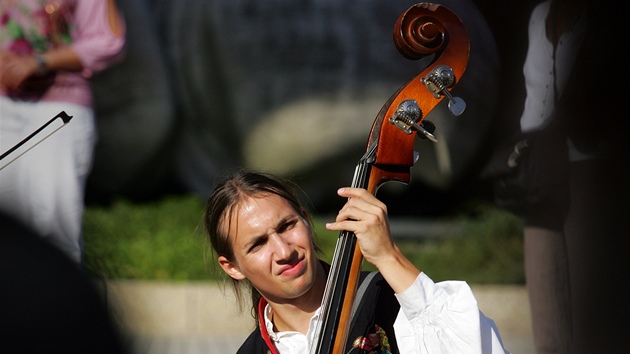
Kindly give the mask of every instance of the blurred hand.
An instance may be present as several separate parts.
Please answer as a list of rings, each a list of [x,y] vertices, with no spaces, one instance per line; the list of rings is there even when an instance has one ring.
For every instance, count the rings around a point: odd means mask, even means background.
[[[29,55],[20,55],[7,51],[0,51],[0,89],[4,92],[10,94],[43,94],[46,90],[54,81],[54,74],[39,75],[39,66],[35,58]]]
[[[18,55],[10,52],[3,52],[0,56],[0,83],[5,90],[17,90],[28,78],[37,73],[38,69],[38,65],[34,57]]]

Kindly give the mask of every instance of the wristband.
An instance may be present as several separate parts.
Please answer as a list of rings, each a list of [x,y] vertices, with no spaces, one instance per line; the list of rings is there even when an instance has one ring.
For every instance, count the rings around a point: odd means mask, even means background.
[[[49,70],[43,55],[39,54],[35,54],[35,59],[38,65],[39,69],[38,71],[40,75],[44,75],[48,73]]]

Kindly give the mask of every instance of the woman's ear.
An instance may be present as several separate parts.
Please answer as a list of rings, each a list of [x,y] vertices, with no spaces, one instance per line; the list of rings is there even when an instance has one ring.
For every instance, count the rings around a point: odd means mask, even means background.
[[[240,271],[237,265],[230,261],[225,257],[223,256],[219,256],[217,260],[221,268],[232,278],[236,280],[241,280],[245,279],[245,277]]]

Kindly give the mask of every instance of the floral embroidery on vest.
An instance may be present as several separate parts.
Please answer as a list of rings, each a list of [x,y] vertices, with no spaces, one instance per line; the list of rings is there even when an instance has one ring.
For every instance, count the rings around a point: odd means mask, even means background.
[[[388,337],[385,331],[379,326],[375,324],[375,332],[371,333],[364,337],[357,338],[353,344],[354,349],[355,348],[361,349],[369,354],[391,354],[391,349]]]

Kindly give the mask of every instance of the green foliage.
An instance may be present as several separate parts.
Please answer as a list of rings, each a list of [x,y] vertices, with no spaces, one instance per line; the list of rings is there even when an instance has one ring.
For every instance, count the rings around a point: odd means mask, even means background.
[[[202,218],[204,202],[195,196],[174,196],[153,203],[135,204],[121,200],[108,207],[88,207],[85,214],[84,227],[86,266],[91,272],[107,279],[196,280],[214,279],[212,257],[209,250],[209,242],[205,239]],[[522,222],[513,215],[489,205],[478,204],[464,208],[466,212],[449,219],[460,227],[458,233],[439,240],[401,240],[396,242],[410,260],[435,280],[460,279],[473,283],[512,284],[523,284]],[[338,233],[326,230],[323,221],[314,216],[315,232],[325,260],[330,261]],[[367,263],[364,268],[371,269]]]
[[[434,240],[423,242],[406,242],[399,245],[401,249],[420,269],[424,271],[436,281],[451,279],[458,279],[465,280],[470,283],[484,284],[524,284],[523,252],[522,243],[522,220],[502,210],[486,206],[477,207],[473,215],[459,216],[454,219],[461,227],[461,235],[455,235],[444,240]]]
[[[84,236],[86,267],[93,273],[108,279],[135,279],[182,280],[207,279],[209,275],[203,261],[209,243],[203,238],[203,225],[202,221],[203,203],[199,198],[189,196],[167,197],[162,201],[145,204],[135,204],[125,201],[119,201],[108,207],[87,207],[84,219]]]

